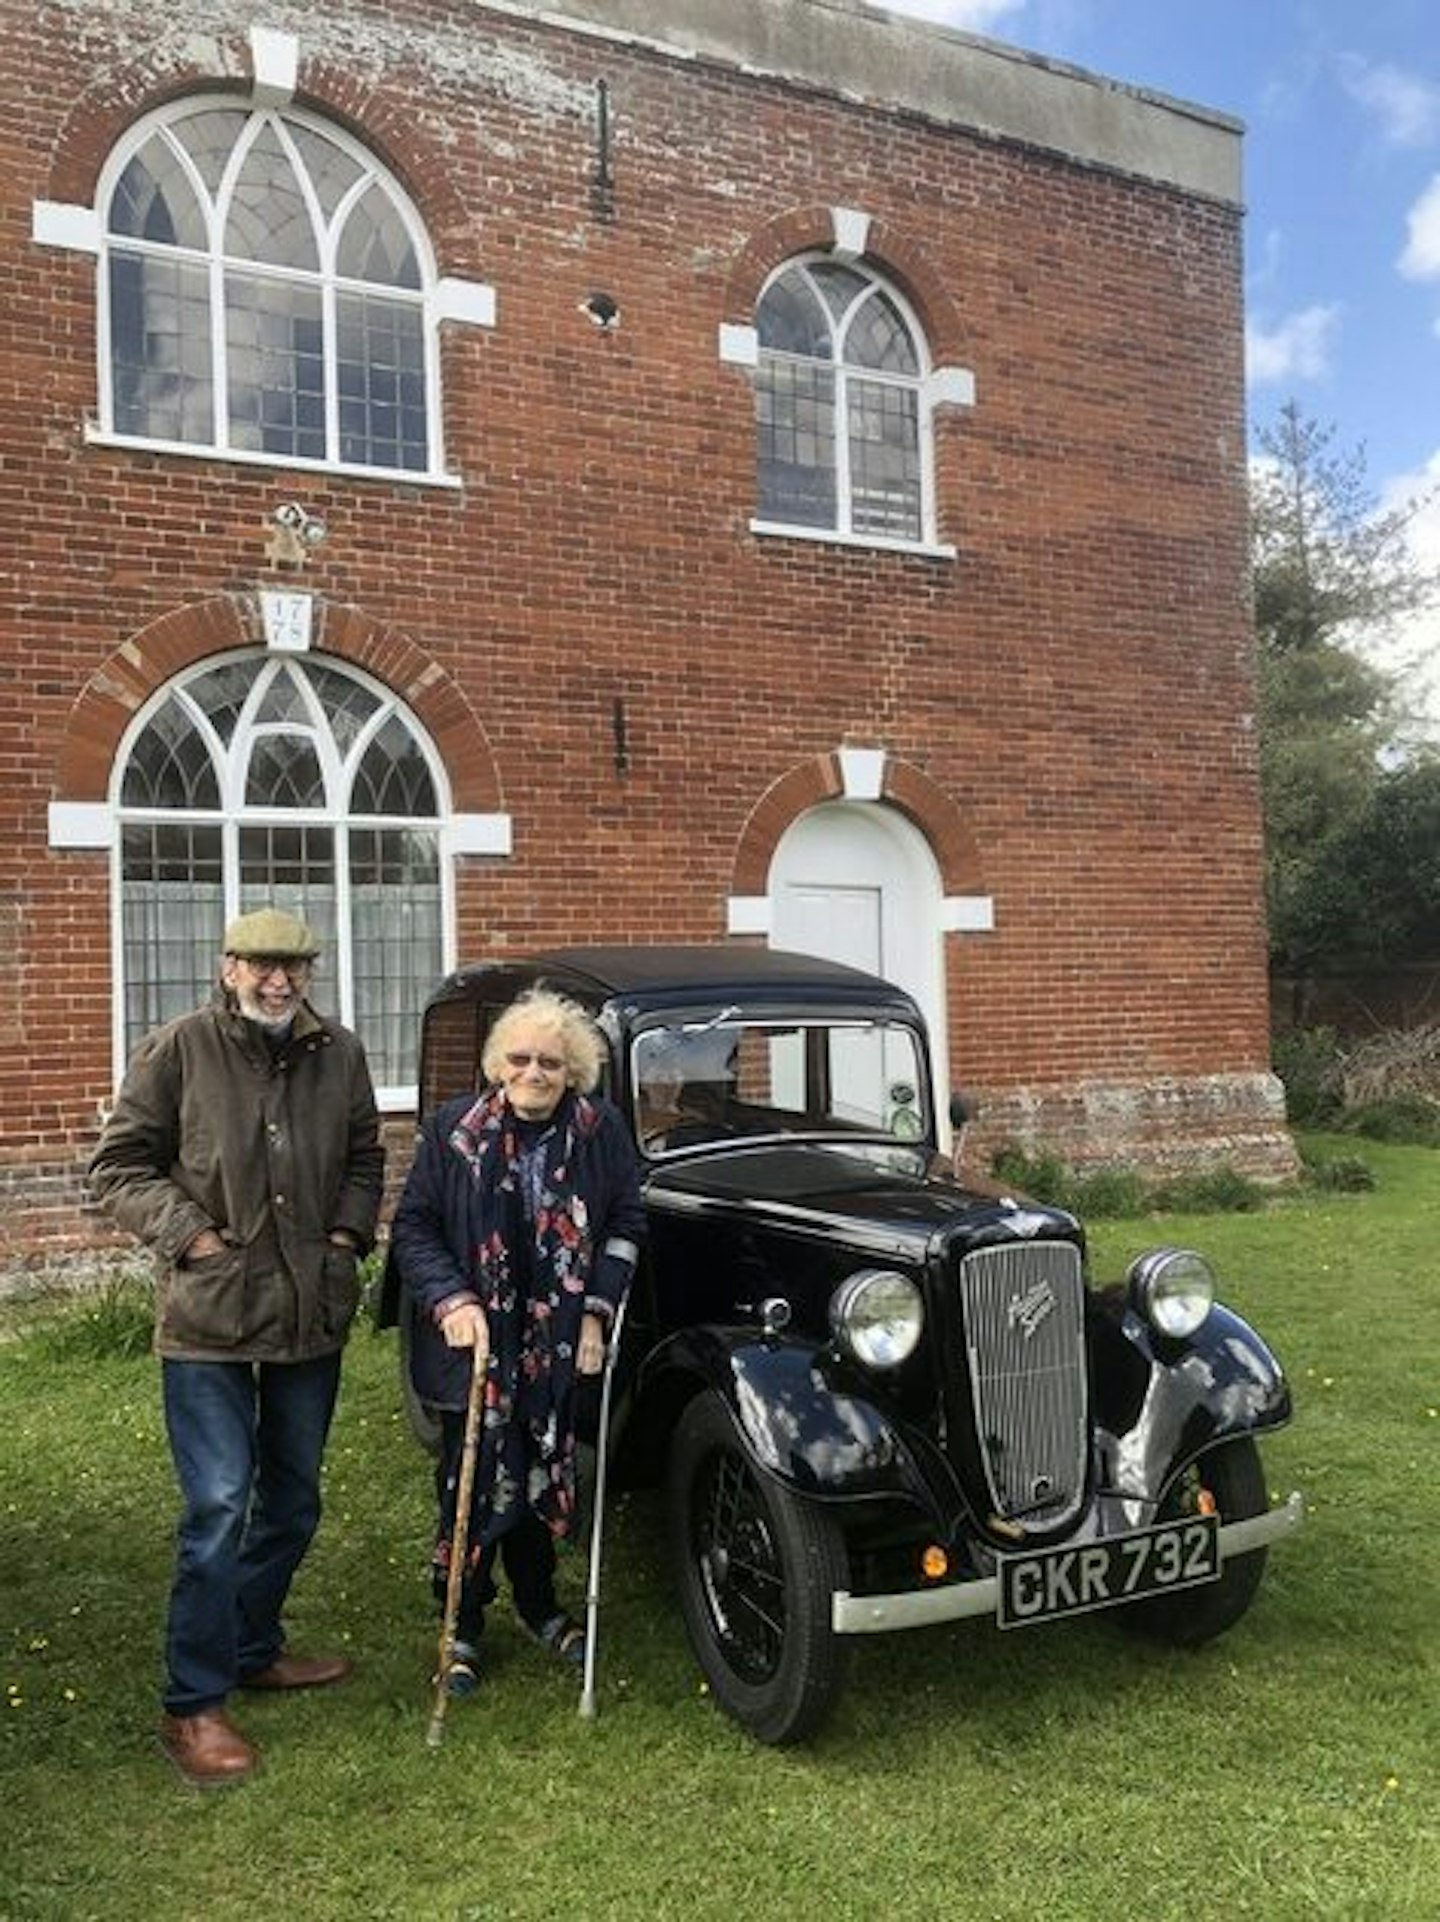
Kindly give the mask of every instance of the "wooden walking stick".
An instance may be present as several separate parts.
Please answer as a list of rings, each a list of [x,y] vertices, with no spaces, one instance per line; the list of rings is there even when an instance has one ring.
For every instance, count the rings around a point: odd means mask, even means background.
[[[428,1747],[440,1747],[449,1698],[448,1680],[454,1654],[455,1635],[464,1578],[464,1566],[468,1545],[469,1526],[488,1368],[479,1364],[476,1353],[472,1348],[472,1376],[466,1410],[444,1610],[438,1645],[438,1668],[434,1700],[426,1738]]]

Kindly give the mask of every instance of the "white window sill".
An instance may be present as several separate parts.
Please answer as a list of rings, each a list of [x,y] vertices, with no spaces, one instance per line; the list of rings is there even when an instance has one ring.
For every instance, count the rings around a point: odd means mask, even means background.
[[[833,529],[750,520],[750,532],[765,538],[787,538],[863,549],[887,551],[937,559],[958,559],[958,549],[953,545],[900,539],[876,535],[860,535]]]
[[[228,462],[289,471],[306,471],[386,483],[458,489],[463,483],[458,475],[433,471],[382,468],[239,449],[221,449],[208,444],[171,442],[109,432],[87,422],[83,433],[87,444],[215,462]]]
[[[417,1102],[418,1090],[415,1086],[406,1087],[386,1086],[375,1088],[376,1105],[379,1112],[386,1115],[418,1112]]]

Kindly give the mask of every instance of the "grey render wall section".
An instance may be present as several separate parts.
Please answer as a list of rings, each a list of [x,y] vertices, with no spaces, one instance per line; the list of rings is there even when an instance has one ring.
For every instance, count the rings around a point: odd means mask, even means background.
[[[545,19],[579,32],[611,36],[835,94],[871,106],[914,113],[930,121],[1052,151],[1073,162],[1132,175],[1237,206],[1242,202],[1242,123],[1214,110],[1130,86],[990,40],[873,7],[860,0],[561,0],[554,7],[517,0],[473,0],[485,10]]]

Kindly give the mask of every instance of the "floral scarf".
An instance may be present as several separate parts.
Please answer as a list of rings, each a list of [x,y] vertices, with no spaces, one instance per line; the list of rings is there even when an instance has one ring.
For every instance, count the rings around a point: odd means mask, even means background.
[[[472,1280],[489,1316],[491,1343],[481,1444],[477,1468],[473,1544],[477,1549],[501,1535],[529,1508],[559,1537],[569,1532],[575,1509],[574,1439],[571,1410],[576,1348],[593,1253],[586,1203],[573,1184],[577,1147],[597,1128],[600,1113],[582,1095],[566,1095],[547,1128],[527,1143],[501,1090],[489,1089],[460,1120],[450,1134],[450,1146],[467,1163],[474,1183]]]

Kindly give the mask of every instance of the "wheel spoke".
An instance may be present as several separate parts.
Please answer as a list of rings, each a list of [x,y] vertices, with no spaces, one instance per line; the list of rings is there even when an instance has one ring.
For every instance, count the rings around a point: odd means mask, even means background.
[[[784,1628],[783,1614],[777,1614],[766,1609],[759,1598],[751,1592],[738,1588],[732,1590],[738,1610],[743,1611],[758,1624],[764,1636],[778,1643]]]
[[[745,1464],[727,1452],[712,1460],[702,1499],[697,1505],[695,1549],[701,1570],[703,1588],[719,1640],[729,1649],[736,1668],[753,1680],[763,1680],[773,1672],[782,1652],[786,1623],[784,1575],[759,1493]]]
[[[745,1491],[740,1465],[728,1458],[720,1461],[714,1479],[714,1486],[711,1507],[711,1534],[716,1541],[728,1544],[734,1536],[738,1527]]]
[[[672,1547],[679,1560],[677,1576],[689,1634],[718,1704],[764,1742],[796,1741],[818,1726],[834,1698],[843,1671],[843,1650],[829,1622],[830,1596],[849,1585],[844,1539],[835,1523],[753,1462],[733,1412],[713,1389],[695,1397],[680,1418],[668,1479]]]
[[[773,1565],[762,1564],[732,1554],[729,1564],[731,1582],[747,1576],[753,1584],[768,1584],[783,1594],[783,1580]]]

